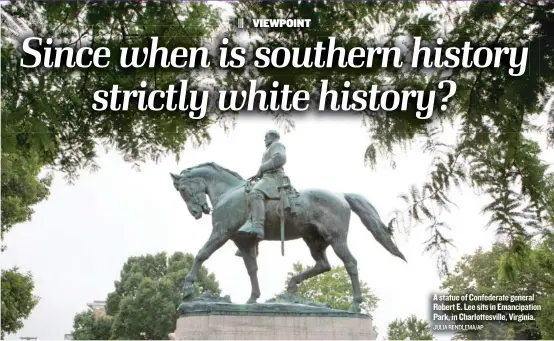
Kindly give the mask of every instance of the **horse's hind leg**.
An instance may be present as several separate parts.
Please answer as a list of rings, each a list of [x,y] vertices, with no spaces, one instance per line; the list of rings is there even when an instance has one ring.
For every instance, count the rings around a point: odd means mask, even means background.
[[[247,302],[247,304],[255,303],[260,296],[260,291],[258,279],[257,274],[258,269],[256,257],[257,257],[257,243],[250,245],[242,245],[242,243],[237,245],[241,254],[251,282],[251,289],[252,287],[251,295]]]
[[[310,250],[312,256],[316,263],[314,267],[292,277],[289,282],[287,288],[287,292],[292,293],[296,293],[298,288],[298,284],[308,279],[329,271],[331,267],[327,259],[326,253],[326,249],[329,245],[323,238],[318,235],[303,237]]]
[[[361,313],[360,305],[363,301],[363,296],[362,298],[358,274],[357,265],[357,261],[350,252],[345,237],[343,238],[341,237],[336,240],[332,241],[332,246],[335,252],[339,258],[343,261],[345,268],[351,279],[352,286],[353,290],[353,299],[352,304],[349,311],[355,313]]]

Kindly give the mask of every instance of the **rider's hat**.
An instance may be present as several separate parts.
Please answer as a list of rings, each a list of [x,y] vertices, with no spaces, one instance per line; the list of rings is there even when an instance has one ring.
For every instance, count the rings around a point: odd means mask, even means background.
[[[276,130],[270,130],[266,132],[266,135],[272,135],[278,138],[280,138],[280,135],[278,131]]]

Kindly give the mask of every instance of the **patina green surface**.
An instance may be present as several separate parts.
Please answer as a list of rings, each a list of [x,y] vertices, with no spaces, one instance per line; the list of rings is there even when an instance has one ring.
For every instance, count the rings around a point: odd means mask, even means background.
[[[206,292],[200,296],[180,304],[178,311],[183,316],[218,315],[255,315],[259,316],[263,315],[268,316],[315,316],[362,318],[370,318],[370,315],[355,313],[339,310],[331,309],[327,305],[306,299],[294,294],[283,294],[274,299],[269,300],[265,303],[245,304],[233,304],[228,296],[220,297],[210,292]]]
[[[279,187],[282,183],[284,177],[286,176],[283,168],[286,163],[286,148],[280,141],[280,134],[274,130],[270,130],[265,135],[264,141],[266,149],[262,157],[261,164],[256,174],[248,180],[258,180],[251,186],[247,186],[246,189],[250,211],[250,217],[237,232],[238,236],[244,238],[254,237],[260,240],[264,240],[264,227],[266,211],[265,199],[276,200],[280,198],[279,191]]]
[[[179,174],[171,174],[174,186],[184,200],[191,215],[198,220],[211,211],[207,198],[212,202],[212,234],[196,256],[192,266],[185,278],[184,299],[190,299],[195,295],[194,284],[201,266],[213,253],[230,240],[236,244],[243,259],[251,284],[251,295],[247,302],[254,306],[242,308],[228,308],[232,311],[247,311],[259,313],[264,310],[273,311],[298,309],[283,302],[271,302],[260,305],[255,304],[260,296],[260,291],[257,273],[257,250],[260,239],[278,241],[301,239],[305,241],[315,262],[314,267],[292,277],[287,286],[287,293],[296,294],[299,284],[308,279],[331,270],[326,254],[329,245],[342,261],[351,279],[353,296],[350,313],[360,313],[362,300],[357,263],[347,244],[350,216],[353,211],[377,241],[394,256],[406,260],[393,241],[393,232],[381,220],[375,208],[361,195],[349,193],[334,193],[320,189],[310,189],[297,192],[290,198],[289,206],[284,205],[285,191],[278,192],[288,183],[283,168],[286,161],[286,151],[277,132],[269,131],[265,136],[266,151],[263,156],[261,165],[256,175],[246,180],[236,173],[213,162],[201,164],[184,170]],[[189,307],[194,302],[207,306],[209,301],[187,301],[183,307]],[[329,309],[303,304],[311,309]],[[225,303],[219,302],[215,305],[229,307]],[[273,199],[277,192],[281,194],[279,199]],[[274,181],[274,176],[282,179]]]
[[[321,308],[332,309],[329,305],[314,301],[307,298],[302,297],[295,293],[283,293],[267,301],[267,303],[279,303],[296,304],[312,306]]]

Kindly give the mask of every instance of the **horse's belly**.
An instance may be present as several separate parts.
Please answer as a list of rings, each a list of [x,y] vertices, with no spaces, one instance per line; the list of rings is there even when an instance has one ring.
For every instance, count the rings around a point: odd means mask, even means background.
[[[281,240],[281,222],[280,216],[278,213],[278,200],[271,200],[266,203],[266,216],[264,232],[266,240]],[[301,217],[287,215],[285,222],[285,240],[292,240],[300,238],[304,232],[302,224],[298,224]]]

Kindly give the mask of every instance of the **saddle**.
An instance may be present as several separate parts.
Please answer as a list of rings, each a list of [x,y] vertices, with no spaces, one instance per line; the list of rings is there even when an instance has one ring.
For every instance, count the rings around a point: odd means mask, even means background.
[[[290,180],[288,176],[283,176],[281,180],[281,184],[277,187],[279,194],[279,199],[266,198],[265,201],[274,200],[279,200],[279,208],[281,212],[284,212],[289,215],[296,215],[298,211],[297,206],[297,199],[300,195],[298,191],[292,186]],[[252,184],[249,180],[244,188],[246,193],[250,192],[252,188]]]
[[[282,211],[293,216],[297,214],[297,209],[296,200],[300,195],[296,189],[291,185],[290,180],[287,176],[283,176],[281,185],[278,188],[280,195],[280,206]]]

